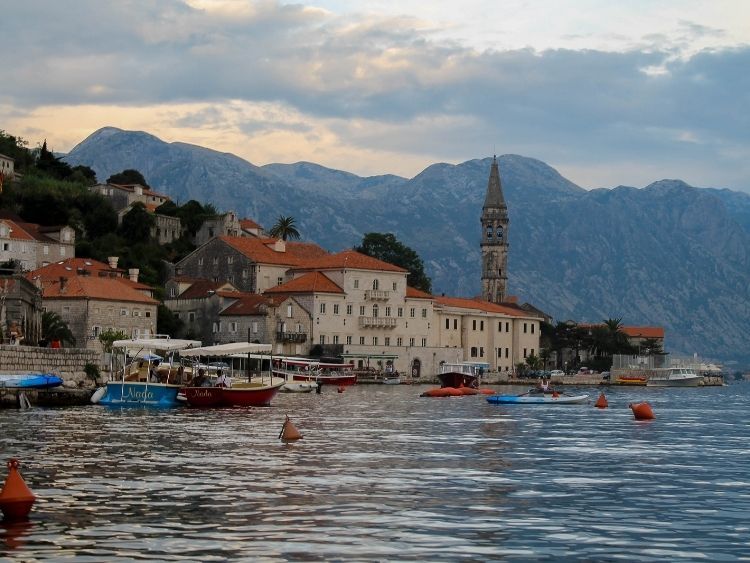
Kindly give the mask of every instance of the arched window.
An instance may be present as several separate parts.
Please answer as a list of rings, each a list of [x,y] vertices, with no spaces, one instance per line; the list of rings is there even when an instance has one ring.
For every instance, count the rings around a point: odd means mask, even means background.
[[[379,282],[376,278],[374,281],[373,279],[372,289],[374,290],[378,290],[379,288]]]
[[[493,230],[492,226],[488,226],[487,228],[486,235],[487,239],[492,239],[493,234]]]
[[[379,314],[378,305],[376,304],[374,304],[372,310],[372,316],[375,318],[377,318]]]
[[[503,227],[501,226],[497,228],[497,236],[498,240],[502,240],[504,234]]]

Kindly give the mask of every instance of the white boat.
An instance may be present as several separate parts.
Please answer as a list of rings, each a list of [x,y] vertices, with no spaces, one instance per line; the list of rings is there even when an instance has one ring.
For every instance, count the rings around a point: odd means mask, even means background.
[[[322,362],[316,359],[295,357],[274,356],[272,360],[274,375],[285,379],[287,383],[281,390],[285,392],[307,392],[317,388],[319,384],[324,384],[340,386],[356,385],[357,377],[353,370],[353,364]]]
[[[688,368],[672,367],[657,371],[659,372],[655,375],[652,375],[647,381],[647,386],[662,387],[697,387],[701,385],[703,381],[703,376]]]
[[[563,404],[579,404],[584,403],[588,400],[589,394],[573,395],[568,395],[561,393],[533,393],[532,392],[519,395],[493,395],[486,398],[487,402],[491,404]]]

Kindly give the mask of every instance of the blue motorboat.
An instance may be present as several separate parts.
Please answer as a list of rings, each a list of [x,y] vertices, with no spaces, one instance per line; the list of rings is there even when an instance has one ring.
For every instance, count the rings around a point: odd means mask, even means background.
[[[574,395],[569,395],[562,393],[525,393],[518,395],[494,395],[487,397],[487,402],[491,404],[551,404],[556,405],[585,403],[590,395],[586,394]]]
[[[121,351],[126,359],[132,353],[133,361],[123,361],[124,367],[118,370],[116,378],[107,382],[103,392],[97,391],[92,397],[92,402],[108,406],[144,406],[171,407],[183,404],[176,398],[183,383],[180,377],[182,372],[178,369],[179,363],[175,358],[175,353],[186,349],[201,346],[200,341],[165,338],[151,338],[115,341],[112,348]],[[159,363],[157,372],[157,363],[155,351],[163,352],[169,359],[169,363]]]
[[[49,373],[29,373],[25,374],[20,374],[0,375],[0,387],[4,388],[23,389],[43,389],[56,387],[62,385],[63,381],[60,377]]]

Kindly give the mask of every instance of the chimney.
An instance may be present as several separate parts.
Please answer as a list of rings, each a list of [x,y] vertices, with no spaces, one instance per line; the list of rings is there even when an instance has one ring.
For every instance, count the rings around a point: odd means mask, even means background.
[[[128,274],[131,281],[136,283],[138,282],[139,274],[139,269],[137,268],[132,268],[128,270]]]
[[[274,243],[272,249],[277,252],[285,252],[286,248],[286,246],[285,241],[281,239],[277,239]]]
[[[116,269],[118,264],[118,259],[120,259],[116,256],[110,256],[112,257],[108,257],[109,268]]]

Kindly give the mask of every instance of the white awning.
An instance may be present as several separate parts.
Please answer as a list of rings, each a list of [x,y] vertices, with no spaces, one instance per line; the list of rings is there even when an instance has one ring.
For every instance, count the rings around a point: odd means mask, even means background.
[[[118,340],[113,342],[113,348],[125,348],[129,350],[143,350],[141,349],[164,351],[172,351],[183,350],[189,348],[199,347],[202,343],[200,341],[165,338],[153,338],[149,339]]]
[[[243,354],[269,352],[273,349],[271,344],[262,344],[242,342],[237,342],[233,343],[224,344],[200,347],[182,351],[180,356],[227,356],[235,354]]]

